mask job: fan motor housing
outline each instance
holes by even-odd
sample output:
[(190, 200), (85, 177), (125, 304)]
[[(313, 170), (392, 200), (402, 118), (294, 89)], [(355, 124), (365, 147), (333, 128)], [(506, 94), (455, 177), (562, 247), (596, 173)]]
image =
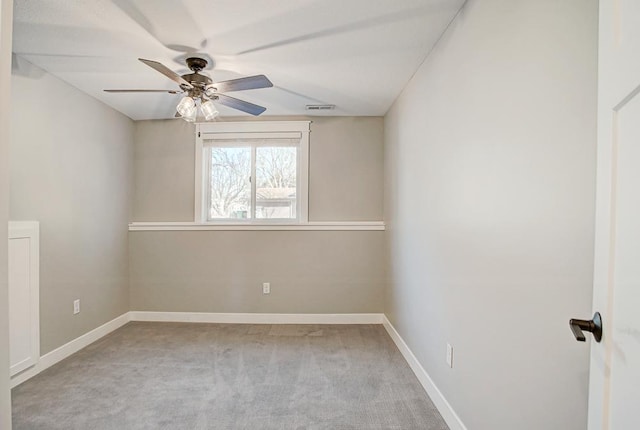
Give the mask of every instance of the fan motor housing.
[(188, 82), (195, 87), (201, 87), (203, 88), (213, 83), (212, 79), (207, 76), (194, 72), (196, 73), (182, 75), (182, 78)]
[[(194, 73), (182, 75), (182, 77), (194, 87), (190, 92), (199, 93), (193, 95), (199, 96), (202, 91), (213, 83), (212, 79), (199, 73), (202, 70), (207, 66), (208, 62), (204, 59), (196, 57), (191, 57), (186, 59), (186, 64)], [(190, 89), (182, 86), (180, 87), (186, 91)]]

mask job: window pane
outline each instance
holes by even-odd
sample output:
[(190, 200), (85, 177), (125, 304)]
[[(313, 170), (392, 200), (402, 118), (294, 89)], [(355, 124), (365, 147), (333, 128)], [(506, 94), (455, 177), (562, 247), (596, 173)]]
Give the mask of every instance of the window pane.
[(296, 175), (297, 169), (296, 165), (297, 155), (296, 147), (256, 147), (256, 218), (277, 218), (284, 219), (296, 218)]
[(210, 163), (210, 186), (209, 219), (242, 219), (251, 218), (251, 185), (250, 181), (251, 169), (251, 148), (245, 147), (212, 147)]

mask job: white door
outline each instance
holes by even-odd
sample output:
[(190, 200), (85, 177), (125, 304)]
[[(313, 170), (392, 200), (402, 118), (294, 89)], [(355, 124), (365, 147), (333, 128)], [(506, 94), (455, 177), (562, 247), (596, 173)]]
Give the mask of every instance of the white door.
[(589, 430), (627, 430), (640, 429), (640, 0), (600, 0), (599, 35), (598, 146), (594, 291), (594, 309), (602, 314), (604, 333), (601, 343), (591, 342), (590, 396), (589, 401)]

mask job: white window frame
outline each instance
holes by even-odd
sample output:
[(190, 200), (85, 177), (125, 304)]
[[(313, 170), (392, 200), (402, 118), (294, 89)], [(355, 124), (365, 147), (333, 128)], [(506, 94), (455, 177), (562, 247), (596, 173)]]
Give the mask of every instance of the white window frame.
[[(308, 224), (308, 178), (310, 121), (244, 121), (242, 122), (226, 122), (200, 123), (196, 124), (195, 155), (195, 185), (194, 206), (195, 223), (202, 224), (248, 224), (253, 225), (276, 224), (289, 224), (293, 225)], [(244, 139), (294, 138), (299, 139), (297, 154), (296, 219), (257, 219), (253, 218), (241, 219), (225, 219), (208, 221), (206, 212), (207, 208), (206, 201), (208, 190), (204, 183), (206, 171), (207, 172), (204, 141), (214, 140)], [(252, 183), (252, 204), (255, 205), (255, 194), (253, 190), (255, 179)], [(252, 179), (256, 173), (252, 171)], [(255, 169), (253, 163), (251, 169)]]

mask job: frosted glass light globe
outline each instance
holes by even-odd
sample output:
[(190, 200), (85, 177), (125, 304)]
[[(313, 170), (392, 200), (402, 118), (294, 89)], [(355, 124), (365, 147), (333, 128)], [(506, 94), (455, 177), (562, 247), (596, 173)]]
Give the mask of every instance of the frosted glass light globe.
[(188, 96), (184, 96), (178, 104), (176, 108), (177, 111), (182, 117), (186, 117), (190, 115), (192, 110), (195, 111), (196, 107), (194, 99)]
[(204, 115), (205, 119), (205, 120), (209, 121), (212, 120), (217, 117), (219, 113), (216, 108), (214, 104), (211, 100), (207, 100), (201, 104), (201, 109)]
[(190, 122), (195, 122), (197, 113), (197, 108), (194, 106), (193, 108), (185, 112), (185, 114), (181, 116), (185, 121)]

